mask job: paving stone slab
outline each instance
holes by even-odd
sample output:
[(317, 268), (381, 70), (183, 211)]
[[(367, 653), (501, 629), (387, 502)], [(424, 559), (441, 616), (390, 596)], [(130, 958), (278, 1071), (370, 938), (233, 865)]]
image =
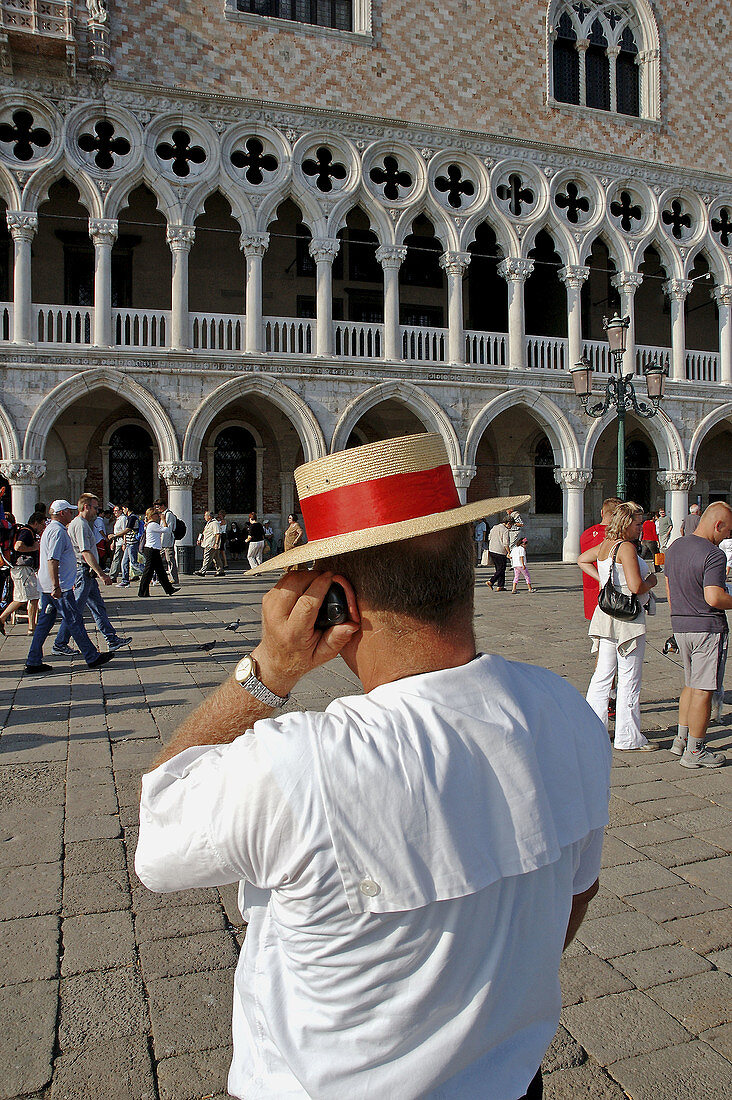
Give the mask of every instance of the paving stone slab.
[(0, 806), (8, 810), (16, 805), (34, 807), (38, 810), (42, 807), (63, 806), (65, 795), (64, 789), (65, 767), (60, 763), (43, 763), (30, 765), (20, 764), (7, 764), (0, 766)]
[(58, 981), (33, 981), (0, 989), (0, 1017), (2, 1024), (0, 1031), (0, 1100), (9, 1100), (44, 1088), (51, 1078), (58, 996)]
[(634, 951), (626, 955), (613, 959), (613, 966), (632, 981), (637, 988), (645, 990), (655, 985), (711, 970), (712, 964), (702, 956), (682, 945), (676, 944), (642, 951)]
[(157, 1093), (147, 1038), (133, 1036), (85, 1047), (61, 1055), (55, 1064), (51, 1100), (157, 1100)]
[(139, 951), (144, 979), (148, 982), (153, 979), (204, 971), (235, 967), (238, 955), (232, 935), (227, 930), (194, 934), (189, 936), (144, 941), (140, 943)]
[(732, 827), (725, 827), (706, 831), (702, 831), (697, 834), (700, 840), (708, 843), (728, 853), (732, 853)]
[(97, 971), (61, 978), (61, 1006), (58, 1041), (61, 1051), (110, 1041), (134, 1034), (147, 1034), (149, 1026), (144, 990), (139, 974), (131, 968)]
[(685, 864), (698, 862), (719, 857), (720, 849), (697, 837), (683, 837), (674, 841), (661, 844), (654, 844), (647, 847), (640, 847), (638, 851), (665, 867), (672, 868), (680, 867)]
[(568, 1006), (606, 995), (623, 991), (632, 988), (631, 983), (615, 968), (591, 954), (574, 957), (563, 957), (560, 969), (560, 980), (562, 991), (562, 1004)]
[(686, 865), (681, 865), (676, 868), (676, 873), (715, 897), (732, 904), (732, 855), (726, 855), (700, 863), (696, 862)]
[(700, 812), (708, 809), (708, 803), (692, 795), (679, 794), (670, 796), (666, 798), (657, 798), (653, 801), (636, 803), (635, 807), (640, 816), (638, 820), (644, 820), (648, 821), (656, 819), (669, 818), (675, 826), (683, 831), (688, 835), (694, 832), (693, 828), (687, 826), (682, 822), (676, 822), (675, 818), (683, 814)]
[(656, 779), (648, 782), (642, 782), (613, 789), (613, 796), (632, 804), (645, 803), (675, 796), (676, 792), (670, 792), (668, 783), (660, 779)]
[(157, 1066), (160, 1100), (199, 1100), (225, 1089), (232, 1055), (231, 1047), (227, 1046), (163, 1059)]
[(147, 985), (156, 1058), (160, 1059), (192, 1052), (227, 1046), (231, 1039), (231, 1016), (233, 996), (233, 970), (219, 970), (198, 974), (185, 975), (151, 981)]
[(121, 839), (101, 839), (68, 843), (65, 848), (64, 859), (64, 876), (88, 874), (101, 871), (120, 871), (126, 869), (125, 848)]
[(560, 1069), (565, 1069), (581, 1065), (588, 1059), (585, 1051), (570, 1034), (564, 1026), (560, 1024), (542, 1062), (542, 1074), (548, 1074)]
[(664, 928), (692, 949), (702, 954), (719, 951), (732, 946), (732, 911), (722, 909), (675, 920), (665, 923)]
[(188, 905), (196, 906), (206, 903), (215, 903), (219, 901), (219, 896), (215, 888), (207, 888), (167, 893), (156, 893), (147, 889), (135, 878), (131, 879), (132, 891), (132, 907), (135, 913), (152, 910), (159, 910)]
[(627, 1095), (606, 1071), (592, 1062), (588, 1061), (576, 1068), (562, 1069), (549, 1073), (544, 1079), (544, 1100), (609, 1100), (627, 1100)]
[(700, 1039), (732, 1063), (732, 1023), (725, 1023), (718, 1027), (707, 1030), (700, 1033)]
[(106, 785), (89, 785), (83, 789), (71, 790), (67, 791), (66, 810), (67, 818), (71, 821), (80, 818), (87, 818), (90, 814), (97, 815), (111, 815), (116, 813), (118, 809), (117, 796), (113, 782)]
[(204, 903), (171, 907), (161, 910), (153, 910), (136, 913), (134, 922), (136, 937), (139, 942), (191, 936), (199, 933), (220, 931), (226, 928), (224, 913), (220, 904)]
[(693, 835), (717, 829), (729, 828), (732, 824), (732, 811), (716, 805), (708, 805), (701, 809), (680, 813), (673, 816), (671, 820), (673, 824)]
[(682, 878), (665, 868), (638, 854), (641, 861), (605, 869), (602, 874), (603, 885), (619, 897), (630, 897), (641, 892), (675, 886), (682, 883)]
[(4, 921), (0, 922), (0, 986), (42, 979), (52, 979), (58, 977), (59, 930), (60, 922), (57, 916), (48, 915)]
[(677, 1020), (639, 990), (629, 990), (565, 1008), (562, 1012), (562, 1022), (579, 1043), (602, 1065), (607, 1066), (618, 1060), (690, 1040), (689, 1032), (680, 1025)]
[(135, 938), (131, 913), (124, 911), (66, 917), (63, 922), (63, 940), (64, 952), (61, 966), (64, 977), (91, 971), (134, 966), (137, 958)]
[(659, 946), (676, 942), (676, 936), (668, 929), (651, 920), (643, 913), (630, 911), (608, 917), (585, 920), (576, 936), (593, 953), (604, 959), (608, 959), (634, 951)]
[(70, 875), (65, 877), (63, 891), (63, 911), (66, 916), (83, 913), (98, 913), (129, 908), (131, 897), (127, 872), (127, 870), (105, 871), (79, 875)]
[(640, 860), (642, 857), (637, 850), (615, 838), (615, 837), (607, 835), (604, 840), (602, 856), (602, 868), (609, 868), (628, 864)]
[(648, 995), (677, 1019), (691, 1032), (696, 1035), (702, 1031), (732, 1021), (732, 983), (728, 975), (717, 971), (708, 971), (649, 989)]
[(29, 866), (34, 864), (57, 862), (62, 856), (63, 811), (61, 807), (45, 807), (42, 812), (34, 807), (23, 808), (16, 806), (0, 810), (0, 866), (9, 867)]
[(65, 839), (67, 843), (77, 841), (100, 839), (113, 839), (121, 836), (121, 826), (119, 817), (116, 813), (106, 815), (91, 815), (75, 818), (66, 822)]
[(590, 903), (588, 910), (588, 920), (620, 913), (628, 912), (631, 907), (624, 901), (611, 892), (604, 889), (601, 878), (600, 889)]
[(717, 1100), (732, 1095), (732, 1065), (703, 1042), (689, 1042), (617, 1062), (610, 1067), (611, 1074), (634, 1100)]
[(680, 839), (686, 835), (666, 818), (661, 818), (655, 820), (617, 827), (609, 830), (608, 835), (637, 849), (647, 846)]
[(726, 948), (725, 950), (712, 952), (706, 956), (709, 962), (718, 969), (728, 974), (732, 975), (732, 948)]
[(698, 888), (682, 884), (633, 895), (632, 904), (639, 910), (648, 914), (652, 919), (661, 922), (723, 908), (724, 904), (721, 900), (713, 897)]
[(62, 875), (62, 864), (58, 863), (42, 863), (32, 869), (32, 873), (26, 868), (0, 868), (0, 920), (41, 915), (59, 912), (61, 905)]

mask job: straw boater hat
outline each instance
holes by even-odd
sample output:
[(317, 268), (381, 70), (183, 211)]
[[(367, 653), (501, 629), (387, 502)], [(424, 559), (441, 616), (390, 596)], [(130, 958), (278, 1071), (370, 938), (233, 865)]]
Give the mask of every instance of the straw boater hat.
[(267, 560), (249, 572), (255, 574), (294, 566), (332, 556), (444, 530), (525, 505), (531, 499), (527, 496), (491, 498), (461, 506), (442, 436), (436, 434), (421, 434), (391, 439), (344, 450), (299, 466), (294, 473), (308, 542)]

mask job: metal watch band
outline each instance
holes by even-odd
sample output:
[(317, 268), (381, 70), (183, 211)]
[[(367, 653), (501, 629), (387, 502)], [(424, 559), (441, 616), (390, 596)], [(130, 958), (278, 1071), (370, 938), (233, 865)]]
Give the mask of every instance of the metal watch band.
[(253, 696), (267, 705), (273, 708), (278, 708), (283, 706), (289, 698), (289, 693), (284, 697), (280, 697), (268, 689), (255, 675), (251, 675), (246, 681), (242, 682), (241, 686)]

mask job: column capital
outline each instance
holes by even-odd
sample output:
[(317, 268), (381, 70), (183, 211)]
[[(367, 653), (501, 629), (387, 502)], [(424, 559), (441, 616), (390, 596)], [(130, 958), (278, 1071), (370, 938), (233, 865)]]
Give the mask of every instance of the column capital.
[(641, 273), (626, 271), (621, 271), (611, 277), (611, 284), (618, 290), (624, 292), (632, 297), (637, 289), (642, 285), (643, 277)]
[(590, 45), (590, 39), (577, 39), (575, 43), (575, 47), (578, 52), (586, 52)]
[(202, 462), (182, 461), (173, 462), (158, 462), (158, 475), (164, 479), (168, 487), (183, 488), (191, 488), (195, 480), (202, 475)]
[(452, 465), (451, 468), (457, 489), (467, 489), (478, 471), (476, 465)]
[(117, 239), (118, 235), (118, 219), (105, 219), (89, 218), (89, 234), (95, 245), (100, 244), (107, 244), (111, 247)]
[(516, 257), (507, 257), (497, 265), (498, 273), (509, 282), (522, 283), (530, 276), (534, 269), (534, 261), (531, 259), (524, 259)]
[(38, 216), (37, 212), (15, 211), (8, 210), (6, 213), (7, 224), (13, 240), (32, 240), (38, 229)]
[(0, 464), (0, 472), (11, 484), (32, 486), (37, 485), (46, 472), (46, 462), (41, 460), (2, 460)]
[(270, 235), (267, 231), (260, 233), (242, 233), (240, 236), (240, 249), (248, 256), (254, 256), (263, 257), (269, 246), (270, 242)]
[(450, 275), (457, 276), (462, 278), (469, 265), (472, 255), (468, 252), (448, 250), (439, 256), (439, 266)]
[(554, 471), (554, 478), (557, 484), (568, 489), (584, 489), (592, 479), (592, 470), (581, 468), (556, 468)]
[(309, 243), (309, 253), (316, 263), (325, 262), (332, 264), (340, 249), (340, 240), (336, 238), (313, 238)]
[(384, 269), (399, 269), (407, 254), (407, 246), (401, 245), (380, 245), (375, 252), (375, 257)]
[(195, 240), (195, 226), (181, 224), (177, 225), (168, 224), (166, 231), (166, 239), (172, 251), (179, 251), (190, 252)]
[(580, 289), (589, 276), (590, 272), (590, 267), (579, 265), (567, 265), (559, 269), (558, 273), (561, 280), (568, 288), (576, 289)]
[(726, 284), (721, 284), (713, 288), (713, 297), (719, 304), (729, 308), (732, 304), (732, 285)]
[(689, 279), (675, 279), (670, 279), (663, 283), (663, 289), (665, 294), (674, 301), (683, 302), (690, 292), (693, 286), (693, 281)]
[(695, 485), (697, 478), (696, 470), (687, 470), (683, 471), (675, 470), (657, 470), (657, 478), (659, 485), (667, 491), (676, 491), (687, 492)]

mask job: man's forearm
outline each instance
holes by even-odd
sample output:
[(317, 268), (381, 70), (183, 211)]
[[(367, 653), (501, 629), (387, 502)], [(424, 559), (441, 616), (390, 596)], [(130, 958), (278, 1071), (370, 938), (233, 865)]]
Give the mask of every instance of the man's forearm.
[(57, 588), (60, 587), (59, 567), (59, 561), (52, 558), (48, 560), (49, 570), (53, 588)]
[(84, 561), (95, 575), (101, 577), (104, 573), (90, 551), (83, 550), (82, 553), (82, 557)]

